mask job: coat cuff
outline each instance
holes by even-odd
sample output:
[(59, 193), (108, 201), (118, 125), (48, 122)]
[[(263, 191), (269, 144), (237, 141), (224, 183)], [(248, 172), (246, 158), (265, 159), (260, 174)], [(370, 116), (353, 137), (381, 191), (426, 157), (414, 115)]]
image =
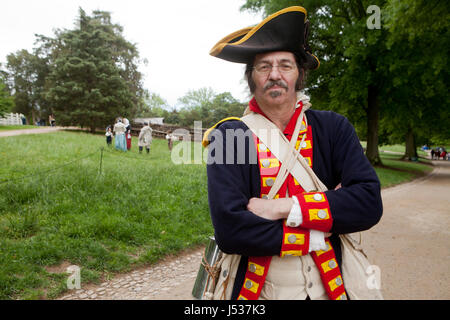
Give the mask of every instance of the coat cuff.
[(303, 221), (301, 226), (306, 229), (312, 229), (324, 232), (328, 232), (331, 230), (333, 221), (328, 201), (325, 192), (312, 192), (310, 193), (296, 194), (301, 208)]
[(289, 256), (300, 256), (305, 255), (309, 253), (310, 231), (301, 227), (289, 227), (286, 223), (286, 219), (283, 222), (283, 236), (280, 257)]

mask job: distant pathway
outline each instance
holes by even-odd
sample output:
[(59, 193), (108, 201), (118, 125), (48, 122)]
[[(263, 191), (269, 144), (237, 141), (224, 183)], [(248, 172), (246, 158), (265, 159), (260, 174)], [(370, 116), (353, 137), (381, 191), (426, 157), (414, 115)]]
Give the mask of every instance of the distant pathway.
[(32, 134), (45, 133), (57, 131), (67, 129), (80, 129), (76, 127), (61, 127), (57, 126), (53, 127), (47, 126), (49, 127), (35, 128), (28, 129), (10, 130), (4, 130), (0, 131), (0, 137), (14, 136), (18, 135), (27, 134)]

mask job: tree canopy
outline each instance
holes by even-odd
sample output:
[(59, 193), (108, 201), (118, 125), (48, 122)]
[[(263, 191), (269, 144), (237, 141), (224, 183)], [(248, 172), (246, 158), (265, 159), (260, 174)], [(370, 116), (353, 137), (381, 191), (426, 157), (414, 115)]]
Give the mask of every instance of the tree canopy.
[(8, 77), (13, 87), (16, 112), (21, 112), (34, 122), (40, 117), (46, 117), (50, 114), (54, 114), (59, 124), (66, 125), (78, 125), (91, 128), (92, 132), (97, 127), (103, 127), (119, 116), (133, 117), (143, 106), (144, 91), (142, 87), (142, 75), (138, 70), (139, 54), (135, 45), (126, 40), (122, 34), (123, 29), (120, 25), (112, 23), (110, 12), (94, 11), (89, 15), (80, 7), (75, 27), (71, 29), (56, 30), (53, 38), (37, 34), (33, 54), (24, 49), (7, 56)]
[(14, 106), (14, 102), (13, 98), (10, 94), (5, 83), (1, 77), (0, 78), (0, 118), (2, 117), (7, 113), (11, 111)]
[(92, 130), (99, 126), (103, 127), (112, 122), (117, 116), (125, 116), (129, 117), (135, 114), (142, 102), (143, 91), (141, 81), (141, 75), (137, 69), (138, 52), (135, 46), (122, 36), (122, 27), (111, 23), (111, 17), (108, 12), (94, 11), (92, 16), (89, 16), (80, 8), (78, 23), (78, 28), (71, 30), (58, 30), (56, 39), (43, 39), (44, 43), (52, 48), (50, 59), (51, 69), (48, 79), (48, 89), (45, 96), (60, 123), (64, 125), (77, 124), (88, 127)]
[[(432, 122), (436, 122), (440, 118), (448, 119), (448, 96), (446, 88), (448, 73), (443, 67), (447, 62), (448, 46), (448, 5), (443, 1), (407, 0), (380, 0), (374, 1), (352, 0), (306, 0), (301, 3), (308, 11), (308, 18), (311, 23), (309, 42), (314, 54), (321, 60), (320, 68), (308, 75), (307, 87), (315, 108), (333, 110), (347, 116), (354, 124), (360, 139), (368, 140), (366, 154), (373, 165), (381, 163), (378, 153), (378, 143), (393, 142), (393, 137), (403, 137), (403, 141), (409, 141), (411, 135), (431, 130)], [(267, 15), (286, 7), (299, 4), (295, 1), (285, 0), (247, 0), (241, 10), (263, 11)], [(368, 26), (374, 20), (373, 12), (370, 8), (379, 8), (379, 27)], [(433, 113), (428, 111), (432, 105), (437, 112)]]

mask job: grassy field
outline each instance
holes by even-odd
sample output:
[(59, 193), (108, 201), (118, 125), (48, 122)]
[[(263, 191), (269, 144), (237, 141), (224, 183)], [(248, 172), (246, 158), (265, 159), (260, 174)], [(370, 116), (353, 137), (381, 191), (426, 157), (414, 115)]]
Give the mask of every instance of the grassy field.
[(203, 242), (213, 232), (209, 216), (206, 192), (206, 174), (204, 165), (176, 165), (172, 164), (166, 141), (155, 139), (150, 155), (137, 153), (137, 140), (133, 141), (133, 151), (125, 153), (108, 149), (103, 153), (102, 172), (99, 176), (100, 147), (105, 146), (105, 137), (81, 133), (57, 132), (58, 133), (0, 138), (0, 237), (0, 299), (18, 298), (22, 299), (53, 298), (64, 290), (66, 275), (48, 272), (46, 267), (68, 263), (82, 266), (81, 281), (98, 281), (112, 272), (122, 272), (141, 264), (155, 262), (163, 256)]
[[(104, 281), (117, 272), (124, 272), (141, 265), (155, 262), (164, 256), (202, 243), (213, 233), (208, 210), (205, 165), (174, 165), (165, 140), (154, 140), (150, 155), (137, 153), (137, 139), (133, 137), (133, 151), (125, 153), (106, 148), (103, 153), (101, 175), (100, 171), (101, 147), (106, 147), (104, 136), (73, 132), (56, 132), (49, 134), (31, 135), (0, 138), (0, 256), (0, 299), (52, 299), (67, 290), (66, 283), (67, 277), (64, 267), (73, 264), (81, 266), (81, 283)], [(388, 167), (376, 169), (384, 187), (409, 180), (432, 168), (423, 164), (397, 161), (398, 156), (383, 154), (383, 160)]]

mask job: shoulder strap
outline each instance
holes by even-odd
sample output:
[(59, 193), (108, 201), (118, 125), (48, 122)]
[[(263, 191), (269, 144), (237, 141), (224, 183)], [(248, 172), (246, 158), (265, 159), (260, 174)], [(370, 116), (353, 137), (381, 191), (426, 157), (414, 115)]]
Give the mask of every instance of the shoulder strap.
[[(309, 166), (298, 150), (295, 150), (295, 141), (291, 145), (279, 128), (265, 117), (256, 113), (252, 112), (241, 118), (241, 119), (250, 129), (269, 149), (282, 164), (286, 164), (286, 171), (292, 174), (306, 192), (319, 191), (327, 191), (326, 187), (320, 180)], [(279, 175), (275, 181), (273, 188), (276, 184), (281, 187), (288, 175), (280, 170)], [(296, 128), (300, 125), (303, 118), (303, 111), (298, 119)], [(277, 189), (274, 194), (278, 191)]]

